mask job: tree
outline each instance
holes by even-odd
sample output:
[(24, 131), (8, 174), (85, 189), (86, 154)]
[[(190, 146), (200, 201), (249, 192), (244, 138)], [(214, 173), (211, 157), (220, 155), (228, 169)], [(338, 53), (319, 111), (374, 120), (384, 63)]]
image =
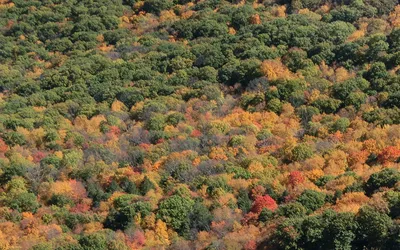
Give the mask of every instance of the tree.
[(159, 131), (163, 130), (166, 124), (165, 123), (165, 116), (161, 114), (156, 114), (150, 118), (146, 125), (146, 128), (149, 130), (154, 130)]
[(258, 214), (265, 208), (271, 211), (275, 211), (278, 207), (278, 206), (275, 200), (273, 199), (268, 195), (263, 196), (259, 195), (261, 196), (257, 196), (254, 201), (251, 210), (252, 212)]
[(398, 5), (398, 1), (392, 0), (366, 0), (365, 3), (366, 4), (376, 8), (378, 10), (378, 14), (381, 15), (385, 14), (385, 15), (389, 14), (391, 10), (393, 10), (396, 5), (397, 3)]
[(142, 182), (139, 187), (140, 192), (142, 195), (146, 195), (148, 191), (153, 190), (151, 189), (155, 189), (155, 185), (146, 175), (144, 179)]
[(313, 65), (311, 60), (307, 58), (307, 52), (303, 50), (299, 49), (291, 49), (283, 58), (283, 62), (292, 72), (296, 72), (301, 69), (304, 69), (312, 65)]
[(290, 78), (291, 74), (289, 70), (284, 66), (280, 60), (265, 60), (261, 65), (261, 72), (269, 79), (267, 80), (273, 81), (279, 79), (286, 79)]
[(232, 24), (236, 30), (240, 29), (240, 28), (249, 24), (251, 20), (250, 20), (252, 16), (255, 12), (253, 8), (252, 8), (248, 5), (244, 5), (244, 6), (237, 8), (233, 11), (232, 16)]
[(20, 212), (30, 212), (35, 213), (36, 211), (40, 206), (38, 202), (37, 198), (33, 193), (23, 192), (24, 193), (19, 194), (14, 197), (8, 202), (8, 206), (11, 208), (16, 210)]
[(121, 181), (120, 186), (126, 193), (131, 194), (139, 194), (139, 191), (135, 183), (127, 178), (125, 178)]
[(364, 77), (368, 80), (369, 80), (371, 84), (371, 88), (377, 91), (381, 91), (386, 85), (388, 81), (386, 81), (389, 76), (384, 63), (380, 62), (375, 62), (377, 63), (373, 63), (368, 71), (364, 73)]
[(345, 101), (349, 95), (353, 93), (354, 91), (359, 90), (363, 91), (367, 89), (369, 86), (369, 82), (367, 81), (363, 78), (353, 78), (355, 79), (350, 79), (343, 82), (334, 84), (332, 89), (334, 97), (343, 101)]
[(347, 106), (352, 105), (358, 110), (363, 103), (365, 103), (366, 99), (367, 99), (367, 95), (365, 93), (361, 92), (354, 92), (349, 94), (345, 101), (345, 105)]
[(172, 0), (147, 0), (149, 1), (145, 1), (143, 7), (142, 7), (144, 11), (151, 13), (158, 14), (162, 11), (170, 8), (174, 5), (173, 4)]
[(350, 125), (350, 120), (347, 118), (340, 118), (334, 122), (331, 127), (331, 132), (335, 132), (339, 131), (343, 133), (346, 132), (347, 129)]
[(63, 207), (67, 205), (73, 206), (74, 204), (73, 200), (65, 195), (55, 194), (53, 195), (52, 195), (48, 202), (50, 205), (54, 205), (59, 207)]
[(367, 195), (371, 195), (377, 190), (382, 187), (392, 188), (400, 179), (400, 174), (397, 170), (389, 168), (386, 168), (379, 172), (375, 173), (372, 174), (369, 178), (365, 184), (365, 188), (364, 188), (367, 194)]
[(104, 227), (110, 228), (114, 230), (124, 230), (128, 228), (133, 224), (135, 216), (139, 215), (143, 218), (150, 214), (151, 208), (150, 204), (146, 202), (139, 201), (135, 201), (134, 196), (132, 195), (122, 195), (114, 200), (114, 207), (109, 213), (104, 223)]
[(12, 179), (13, 177), (18, 176), (23, 176), (27, 171), (27, 166), (22, 162), (12, 162), (8, 164), (7, 165), (2, 162), (0, 162), (2, 169), (2, 173), (0, 177), (0, 181), (3, 183), (5, 183)]
[(26, 139), (25, 136), (18, 132), (12, 131), (7, 133), (3, 136), (3, 138), (5, 143), (10, 146), (23, 145), (26, 143)]
[(298, 202), (300, 203), (307, 209), (308, 213), (309, 213), (318, 209), (322, 207), (325, 203), (325, 199), (326, 195), (323, 193), (318, 192), (313, 190), (305, 190), (297, 199)]
[(292, 151), (292, 160), (295, 161), (303, 161), (309, 158), (313, 155), (313, 150), (306, 144), (302, 143), (295, 146)]
[(339, 100), (325, 96), (321, 96), (321, 97), (315, 100), (312, 104), (314, 106), (319, 109), (319, 110), (328, 114), (336, 112), (340, 106), (342, 102)]
[(107, 250), (108, 248), (108, 242), (106, 236), (102, 233), (93, 233), (95, 234), (91, 234), (83, 236), (79, 239), (79, 243), (83, 250)]
[(213, 218), (212, 214), (210, 212), (207, 207), (205, 207), (201, 202), (197, 202), (193, 205), (193, 209), (189, 215), (190, 219), (190, 227), (191, 229), (195, 229), (198, 231), (209, 231), (210, 229), (210, 225)]
[(3, 141), (4, 140), (0, 138), (0, 153), (5, 153), (8, 149), (8, 145)]
[(292, 171), (291, 173), (290, 171), (289, 178), (289, 184), (293, 187), (294, 187), (304, 182), (305, 178), (304, 177), (300, 171)]
[(304, 249), (352, 249), (352, 244), (355, 237), (355, 231), (357, 227), (352, 214), (348, 213), (337, 213), (331, 210), (329, 210), (320, 215), (309, 217), (304, 220), (301, 226), (303, 234), (299, 243)]
[(398, 147), (391, 146), (387, 146), (389, 147), (384, 148), (382, 152), (378, 155), (378, 160), (383, 163), (392, 162), (397, 161), (400, 157), (400, 149), (396, 148)]
[(274, 212), (266, 208), (263, 208), (258, 217), (258, 220), (262, 222), (267, 222), (271, 219), (273, 218), (274, 214)]
[(390, 212), (389, 214), (392, 218), (396, 218), (400, 216), (400, 192), (394, 191), (390, 191), (385, 194), (385, 198), (388, 200)]
[(340, 44), (344, 42), (350, 34), (351, 34), (355, 31), (355, 27), (352, 24), (341, 21), (335, 21), (330, 23), (323, 29), (319, 29), (319, 33), (322, 38), (326, 41), (330, 41), (334, 44)]
[[(296, 249), (300, 248), (299, 244), (298, 243), (300, 239), (301, 235), (301, 228), (300, 228), (303, 221), (300, 219), (295, 218), (297, 219), (287, 219), (280, 223), (278, 225), (271, 238), (271, 242), (267, 242), (264, 244), (268, 246), (272, 244), (274, 246), (278, 249)], [(318, 230), (315, 234), (319, 233)]]
[(376, 211), (372, 207), (366, 206), (367, 207), (362, 207), (356, 217), (356, 221), (358, 226), (356, 242), (356, 246), (360, 249), (368, 248), (369, 249), (378, 247), (383, 246), (388, 239), (390, 229), (393, 223), (390, 217), (383, 213)]
[(331, 210), (329, 210), (321, 214), (304, 218), (297, 218), (287, 219), (280, 224), (274, 233), (272, 239), (273, 243), (281, 249), (352, 249), (354, 240), (356, 236), (355, 233), (357, 226), (354, 220), (354, 215), (347, 213), (337, 213)]
[(174, 195), (164, 200), (160, 203), (158, 212), (157, 213), (157, 217), (167, 223), (167, 225), (171, 227), (175, 230), (181, 235), (187, 234), (189, 229), (190, 225), (189, 215), (193, 209), (194, 201), (189, 198), (176, 195)]
[(243, 212), (244, 213), (248, 213), (250, 210), (252, 206), (252, 202), (250, 198), (249, 199), (248, 191), (245, 189), (240, 189), (238, 194), (237, 201), (238, 206)]
[[(399, 50), (400, 48), (400, 28), (397, 28), (393, 30), (388, 37), (389, 46), (391, 51), (395, 52)], [(400, 11), (400, 8), (399, 9)]]
[(278, 114), (281, 112), (282, 107), (282, 103), (278, 98), (274, 98), (270, 100), (267, 103), (266, 107), (268, 110)]
[(302, 217), (306, 215), (307, 211), (306, 209), (301, 203), (297, 202), (293, 202), (291, 203), (290, 203), (280, 206), (277, 212), (279, 215), (284, 216), (289, 218)]

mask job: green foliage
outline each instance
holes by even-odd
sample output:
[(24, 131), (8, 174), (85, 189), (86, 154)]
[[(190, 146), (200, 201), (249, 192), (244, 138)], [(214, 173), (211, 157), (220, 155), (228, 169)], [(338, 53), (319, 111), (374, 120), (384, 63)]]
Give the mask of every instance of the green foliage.
[(204, 206), (201, 202), (197, 202), (193, 205), (193, 209), (189, 215), (190, 221), (190, 228), (195, 229), (199, 231), (209, 231), (210, 229), (210, 225), (213, 219), (213, 216), (210, 212), (206, 206)]
[(263, 208), (259, 215), (258, 220), (262, 222), (268, 222), (269, 220), (273, 218), (274, 214), (275, 213), (270, 210), (266, 208)]
[(352, 244), (356, 237), (355, 233), (354, 233), (357, 228), (353, 215), (349, 213), (336, 213), (332, 211), (327, 211), (323, 215), (311, 216), (304, 219), (287, 219), (279, 226), (273, 237), (273, 243), (280, 249), (352, 249), (353, 245)]
[(79, 243), (82, 249), (87, 250), (104, 250), (108, 249), (107, 239), (105, 235), (101, 233), (95, 233), (93, 234), (85, 235), (79, 239)]
[(252, 204), (252, 202), (250, 198), (249, 199), (248, 191), (244, 189), (240, 189), (237, 198), (237, 202), (238, 208), (239, 208), (244, 212), (242, 213), (247, 213), (250, 211)]
[(377, 190), (382, 187), (386, 187), (390, 188), (394, 186), (400, 179), (400, 174), (397, 170), (389, 168), (386, 168), (379, 172), (375, 173), (372, 174), (369, 178), (365, 184), (365, 189), (366, 193), (370, 195), (372, 194)]
[[(194, 201), (188, 198), (182, 197), (177, 195), (173, 195), (160, 203), (158, 212), (157, 213), (157, 217), (165, 222), (175, 230), (181, 235), (187, 234), (190, 227), (190, 219), (189, 215), (192, 210), (193, 212)], [(207, 220), (207, 216), (205, 213), (205, 217)]]
[(390, 213), (389, 215), (393, 218), (398, 218), (396, 217), (400, 216), (400, 193), (396, 191), (388, 191), (390, 192), (386, 193), (385, 197), (387, 200), (389, 204)]
[(364, 73), (364, 77), (371, 83), (371, 88), (378, 91), (383, 89), (386, 85), (386, 81), (388, 77), (388, 72), (386, 71), (386, 67), (384, 63), (382, 62), (375, 62), (377, 63), (373, 63), (368, 71)]
[(156, 186), (155, 185), (150, 179), (146, 176), (142, 182), (139, 187), (140, 192), (142, 195), (146, 195), (148, 191), (152, 190), (153, 188), (154, 190)]
[(52, 196), (48, 202), (50, 205), (54, 205), (59, 207), (63, 207), (67, 205), (73, 205), (73, 200), (68, 197), (64, 195), (60, 195), (54, 194), (56, 195), (52, 195)]
[(305, 190), (297, 199), (298, 202), (300, 203), (307, 209), (308, 213), (309, 213), (316, 210), (320, 208), (324, 205), (326, 195), (323, 193), (318, 192), (313, 190)]
[(164, 0), (166, 1), (160, 0), (148, 0), (147, 2), (146, 0), (143, 6), (143, 10), (147, 12), (158, 14), (160, 14), (161, 11), (166, 10), (172, 7), (173, 5), (173, 1), (171, 0)]
[(387, 239), (391, 227), (393, 223), (388, 215), (377, 211), (373, 208), (366, 206), (367, 207), (362, 207), (356, 217), (356, 221), (358, 226), (357, 235), (357, 244), (366, 248), (373, 248), (378, 247), (383, 245)]
[(5, 183), (12, 179), (13, 177), (18, 176), (22, 176), (25, 174), (27, 170), (27, 166), (22, 162), (12, 162), (8, 164), (2, 163), (1, 166), (2, 173), (0, 178), (1, 182)]
[(279, 207), (278, 214), (285, 217), (290, 218), (302, 217), (306, 215), (307, 211), (306, 209), (301, 203), (297, 202), (292, 202), (294, 203), (289, 203)]
[(339, 100), (332, 98), (326, 97), (322, 97), (320, 98), (319, 98), (312, 103), (312, 105), (319, 109), (321, 111), (328, 114), (336, 112), (340, 106), (342, 102)]
[(334, 132), (339, 131), (343, 133), (346, 132), (347, 129), (350, 125), (350, 120), (347, 118), (340, 118), (332, 124), (331, 131)]
[(309, 146), (309, 145), (303, 143), (295, 146), (292, 151), (292, 160), (295, 161), (301, 161), (305, 160), (309, 158), (313, 155), (313, 151)]
[(161, 114), (157, 114), (150, 118), (146, 126), (148, 130), (154, 130), (158, 131), (163, 130), (166, 124), (165, 123), (165, 116)]
[(31, 193), (24, 192), (24, 193), (19, 194), (14, 197), (8, 202), (8, 206), (11, 208), (16, 210), (20, 212), (30, 212), (35, 213), (36, 211), (40, 206), (40, 205), (35, 194)]
[(12, 131), (5, 134), (3, 138), (6, 143), (11, 146), (21, 145), (21, 146), (25, 144), (26, 142), (26, 138), (21, 134), (17, 132)]
[(121, 181), (120, 186), (126, 193), (131, 194), (139, 194), (139, 190), (134, 182), (130, 180), (127, 178), (126, 178)]
[(104, 227), (110, 228), (114, 230), (124, 230), (132, 226), (132, 224), (136, 215), (140, 215), (143, 218), (150, 214), (151, 208), (150, 204), (145, 202), (139, 201), (135, 201), (134, 196), (132, 195), (122, 195), (114, 200), (114, 207), (112, 211), (108, 215), (104, 223)]
[(282, 105), (281, 101), (277, 98), (274, 98), (267, 102), (267, 106), (266, 104), (268, 110), (278, 114), (280, 113), (282, 106)]

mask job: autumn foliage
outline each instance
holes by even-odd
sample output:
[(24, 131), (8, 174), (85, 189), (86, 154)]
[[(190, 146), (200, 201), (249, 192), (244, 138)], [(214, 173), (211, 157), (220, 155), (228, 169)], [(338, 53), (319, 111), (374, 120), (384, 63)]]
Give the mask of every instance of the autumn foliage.
[(275, 200), (273, 199), (268, 195), (263, 195), (265, 196), (257, 196), (255, 199), (251, 209), (252, 212), (257, 214), (261, 212), (264, 208), (269, 210), (271, 211), (275, 211), (278, 207), (278, 206)]
[(256, 1), (234, 0), (158, 0), (44, 1), (0, 0), (0, 231), (0, 249), (97, 249), (246, 249), (400, 249), (400, 4), (395, 0), (334, 1), (330, 0)]
[(384, 163), (392, 162), (398, 160), (400, 157), (400, 150), (398, 147), (392, 146), (387, 146), (389, 147), (384, 148), (378, 157), (381, 162)]

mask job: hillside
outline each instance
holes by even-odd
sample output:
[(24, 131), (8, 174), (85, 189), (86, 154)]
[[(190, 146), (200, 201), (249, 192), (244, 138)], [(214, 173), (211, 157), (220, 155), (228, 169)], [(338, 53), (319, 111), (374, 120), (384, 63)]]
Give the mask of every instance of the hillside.
[(400, 4), (394, 0), (147, 0), (0, 0), (0, 249), (64, 250), (187, 249), (228, 250), (287, 249), (400, 249)]

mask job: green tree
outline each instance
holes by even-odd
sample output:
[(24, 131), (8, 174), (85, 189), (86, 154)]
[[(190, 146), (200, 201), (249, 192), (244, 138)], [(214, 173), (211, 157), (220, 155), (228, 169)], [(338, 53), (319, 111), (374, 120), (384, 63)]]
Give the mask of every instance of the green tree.
[(186, 197), (182, 197), (177, 195), (173, 195), (160, 203), (158, 212), (157, 213), (157, 217), (167, 223), (167, 225), (171, 227), (175, 230), (181, 235), (187, 234), (190, 227), (190, 220), (189, 215), (193, 209), (194, 201)]
[(238, 195), (237, 200), (237, 204), (239, 208), (244, 212), (242, 213), (248, 213), (250, 210), (252, 206), (252, 202), (250, 198), (249, 199), (248, 191), (245, 189), (240, 189)]
[(15, 196), (10, 200), (9, 199), (8, 205), (9, 207), (16, 210), (20, 212), (30, 212), (35, 213), (36, 211), (40, 206), (36, 196), (32, 193), (24, 192)]
[(197, 202), (193, 205), (193, 209), (189, 215), (190, 221), (190, 227), (191, 229), (195, 229), (198, 231), (209, 231), (210, 229), (210, 225), (213, 218), (212, 214), (210, 212), (206, 206), (204, 206), (201, 202)]
[(172, 7), (173, 5), (173, 1), (171, 0), (148, 0), (146, 1), (145, 1), (143, 6), (143, 10), (147, 12), (156, 14), (160, 14), (161, 11), (166, 10)]
[(105, 235), (101, 233), (93, 233), (95, 234), (91, 234), (83, 236), (79, 239), (79, 243), (83, 250), (107, 250), (108, 248), (107, 239)]
[(280, 206), (278, 210), (278, 214), (289, 218), (302, 217), (306, 215), (307, 211), (306, 209), (301, 203), (297, 202), (294, 202), (290, 203)]
[(389, 76), (388, 72), (387, 72), (385, 64), (381, 62), (375, 62), (377, 63), (373, 63), (368, 71), (364, 73), (364, 77), (368, 80), (369, 80), (371, 84), (371, 88), (377, 91), (381, 91), (387, 84), (387, 79)]
[(330, 128), (331, 132), (334, 132), (339, 131), (343, 133), (346, 132), (347, 129), (350, 125), (350, 120), (347, 118), (340, 118), (334, 122)]
[(163, 130), (166, 124), (165, 121), (165, 116), (161, 114), (155, 114), (154, 116), (150, 118), (146, 125), (146, 128), (149, 130), (154, 130), (158, 131)]
[(134, 221), (135, 215), (139, 214), (143, 218), (150, 214), (151, 208), (150, 204), (146, 202), (140, 201), (136, 201), (134, 195), (122, 195), (114, 200), (113, 209), (109, 213), (104, 223), (104, 227), (110, 228), (114, 230), (124, 230), (130, 227)]
[(388, 241), (389, 231), (393, 223), (391, 219), (388, 215), (375, 210), (373, 207), (365, 206), (360, 209), (356, 217), (356, 221), (358, 226), (356, 244), (357, 248), (362, 249), (368, 248), (366, 249), (378, 248), (384, 245), (385, 241)]
[(390, 191), (385, 194), (385, 198), (388, 200), (389, 210), (390, 208), (390, 213), (389, 215), (393, 218), (398, 218), (396, 217), (400, 216), (400, 192), (394, 191)]
[(292, 160), (295, 161), (303, 161), (309, 158), (313, 155), (313, 151), (310, 147), (310, 146), (304, 143), (302, 143), (295, 146), (292, 151)]
[(323, 193), (312, 190), (305, 190), (297, 199), (298, 202), (300, 203), (307, 209), (308, 213), (309, 213), (318, 209), (322, 207), (325, 203), (325, 199), (326, 195)]
[(249, 5), (244, 5), (244, 6), (237, 8), (233, 11), (232, 16), (232, 25), (233, 25), (235, 29), (240, 29), (240, 28), (249, 24), (250, 24), (250, 20), (251, 16), (255, 13), (254, 9)]
[(274, 217), (274, 212), (273, 212), (270, 210), (266, 208), (263, 208), (260, 213), (258, 217), (258, 220), (262, 222), (267, 222)]
[(340, 106), (342, 102), (339, 100), (333, 98), (322, 96), (313, 102), (312, 105), (319, 109), (319, 110), (328, 114), (336, 112)]
[(386, 187), (391, 188), (400, 180), (400, 174), (397, 170), (389, 168), (386, 168), (379, 172), (375, 173), (372, 174), (369, 178), (365, 184), (365, 190), (368, 195), (372, 194), (377, 190), (382, 187)]
[(146, 175), (144, 179), (142, 182), (139, 187), (140, 192), (142, 195), (146, 195), (148, 191), (153, 190), (151, 189), (155, 189), (155, 185)]

